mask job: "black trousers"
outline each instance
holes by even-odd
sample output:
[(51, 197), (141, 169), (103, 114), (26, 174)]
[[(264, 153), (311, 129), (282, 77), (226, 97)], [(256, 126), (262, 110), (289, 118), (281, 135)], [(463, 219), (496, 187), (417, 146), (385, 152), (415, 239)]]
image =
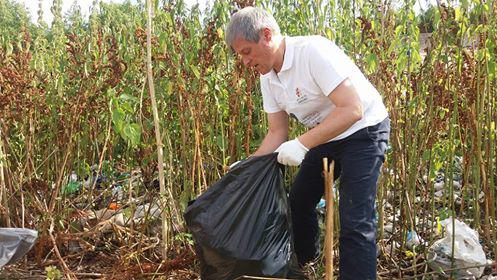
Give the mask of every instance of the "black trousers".
[(339, 194), (340, 240), (340, 266), (340, 279), (376, 279), (376, 234), (375, 201), (377, 186), (377, 182), (387, 146), (390, 132), (390, 121), (389, 117), (378, 124), (360, 130), (344, 139), (323, 144), (309, 150), (301, 165), (293, 183), (290, 194), (290, 200), (295, 248), (300, 265), (315, 259), (319, 253), (319, 232), (316, 206), (324, 192), (323, 164), (322, 159), (327, 156), (329, 162), (335, 160), (335, 178), (340, 177)]

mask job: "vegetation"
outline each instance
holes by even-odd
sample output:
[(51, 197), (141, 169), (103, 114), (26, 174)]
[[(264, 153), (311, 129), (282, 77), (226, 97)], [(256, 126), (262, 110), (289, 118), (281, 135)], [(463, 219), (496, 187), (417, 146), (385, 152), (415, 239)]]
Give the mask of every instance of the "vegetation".
[[(381, 92), (390, 112), (392, 127), (390, 146), (378, 190), (378, 211), (380, 255), (379, 272), (381, 276), (398, 278), (427, 276), (426, 256), (428, 245), (410, 249), (405, 242), (409, 232), (417, 232), (429, 245), (440, 237), (436, 222), (450, 216), (464, 221), (479, 232), (488, 259), (495, 259), (497, 253), (496, 196), (497, 174), (496, 146), (497, 96), (497, 3), (493, 1), (466, 0), (457, 5), (441, 5), (432, 8), (428, 16), (433, 20), (430, 27), (420, 24), (422, 19), (414, 14), (414, 0), (405, 0), (396, 8), (387, 1), (342, 0), (216, 1), (203, 12), (196, 6), (190, 9), (181, 1), (153, 1), (152, 61), (155, 90), (164, 154), (165, 190), (160, 193), (167, 203), (160, 205), (169, 223), (167, 262), (160, 253), (160, 224), (150, 209), (158, 196), (158, 160), (153, 115), (146, 72), (146, 36), (147, 12), (145, 3), (104, 4), (96, 0), (89, 19), (85, 20), (76, 4), (66, 16), (61, 15), (61, 0), (55, 0), (52, 9), (55, 19), (49, 27), (43, 22), (40, 9), (38, 24), (31, 23), (22, 7), (11, 0), (0, 0), (0, 226), (34, 228), (40, 232), (39, 241), (29, 257), (55, 280), (61, 272), (51, 265), (57, 265), (66, 277), (77, 277), (76, 266), (96, 262), (115, 265), (112, 271), (100, 270), (110, 275), (154, 275), (185, 267), (194, 268), (190, 237), (184, 227), (181, 215), (187, 204), (225, 173), (227, 165), (250, 154), (261, 141), (266, 131), (266, 122), (256, 73), (244, 68), (223, 42), (224, 28), (232, 12), (247, 5), (257, 5), (272, 10), (285, 35), (320, 34), (336, 41), (357, 63)], [(419, 43), (420, 27), (433, 31), (426, 50), (421, 50)], [(149, 206), (145, 220), (131, 219), (147, 202)], [(117, 223), (115, 216), (96, 211), (107, 208), (110, 214), (120, 213), (131, 222)], [(323, 268), (318, 265), (310, 274), (319, 279)], [(294, 134), (303, 129), (292, 123)], [(75, 192), (66, 188), (73, 182)], [(71, 172), (79, 178), (71, 180)]]

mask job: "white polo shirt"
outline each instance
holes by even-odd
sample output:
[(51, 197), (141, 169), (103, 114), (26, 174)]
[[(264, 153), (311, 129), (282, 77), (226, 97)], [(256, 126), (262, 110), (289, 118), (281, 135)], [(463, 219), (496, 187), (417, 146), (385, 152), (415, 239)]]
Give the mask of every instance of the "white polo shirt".
[(365, 127), (377, 124), (386, 118), (388, 114), (379, 93), (350, 58), (333, 42), (321, 36), (302, 36), (298, 37), (285, 37), (286, 48), (282, 68), (278, 74), (274, 70), (260, 77), (260, 81), (263, 100), (263, 108), (268, 113), (274, 113), (284, 110), (290, 115), (309, 128), (315, 127), (325, 119), (335, 107), (328, 96), (341, 82), (348, 77), (355, 88), (363, 105), (363, 118), (355, 123), (348, 129), (330, 141), (342, 139)]

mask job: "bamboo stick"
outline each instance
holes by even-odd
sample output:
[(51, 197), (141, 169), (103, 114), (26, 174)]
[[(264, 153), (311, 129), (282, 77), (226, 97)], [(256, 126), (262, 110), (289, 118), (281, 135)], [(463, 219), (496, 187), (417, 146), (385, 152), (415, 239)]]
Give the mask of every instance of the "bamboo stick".
[(323, 158), (325, 185), (326, 214), (325, 249), (325, 280), (333, 280), (333, 250), (334, 228), (334, 207), (333, 190), (332, 190), (334, 178), (334, 162), (333, 160), (329, 166), (327, 158)]
[[(162, 201), (161, 205), (165, 205), (164, 200), (166, 196), (163, 160), (163, 147), (159, 121), (158, 112), (153, 79), (151, 51), (151, 41), (153, 8), (151, 0), (147, 0), (147, 49), (147, 72), (148, 82), (154, 121), (155, 133), (157, 149), (160, 192), (161, 201)], [(167, 219), (167, 211), (162, 211), (162, 234), (163, 248), (162, 252), (163, 258), (167, 259), (167, 253), (169, 245), (169, 225)]]

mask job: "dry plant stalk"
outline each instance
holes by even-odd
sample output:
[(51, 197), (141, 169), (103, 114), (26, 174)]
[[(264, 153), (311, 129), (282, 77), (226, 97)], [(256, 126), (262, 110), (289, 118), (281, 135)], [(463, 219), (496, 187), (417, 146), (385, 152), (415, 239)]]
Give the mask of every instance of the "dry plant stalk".
[(325, 189), (326, 211), (325, 251), (325, 280), (333, 280), (333, 250), (334, 228), (334, 213), (333, 209), (334, 205), (333, 190), (332, 190), (334, 178), (334, 162), (333, 160), (329, 166), (327, 158), (323, 158), (324, 171)]
[(68, 280), (76, 280), (78, 279), (74, 274), (69, 268), (64, 260), (61, 255), (56, 242), (55, 238), (52, 233), (54, 229), (54, 221), (52, 218), (50, 227), (48, 231), (49, 236), (53, 245), (53, 248), (56, 255), (59, 260), (60, 264), (63, 268), (65, 275)]
[(10, 228), (10, 214), (8, 205), (7, 200), (7, 190), (5, 181), (4, 170), (4, 162), (6, 162), (6, 158), (5, 157), (3, 148), (2, 131), (2, 125), (3, 121), (0, 120), (0, 203), (0, 211), (5, 214), (4, 215), (5, 219), (4, 220), (6, 226)]

